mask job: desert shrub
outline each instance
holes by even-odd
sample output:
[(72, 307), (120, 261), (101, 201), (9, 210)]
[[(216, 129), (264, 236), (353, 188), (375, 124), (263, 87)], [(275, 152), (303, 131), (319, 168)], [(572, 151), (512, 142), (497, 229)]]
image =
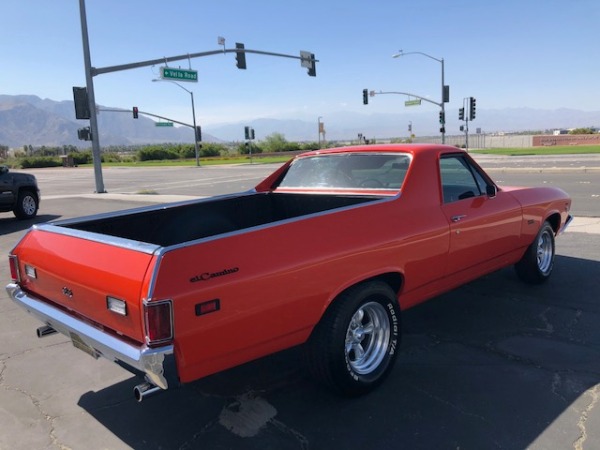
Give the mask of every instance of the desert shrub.
[(42, 157), (27, 157), (20, 160), (20, 164), (21, 168), (25, 169), (32, 168), (57, 167), (64, 165), (60, 159), (55, 157), (44, 156)]

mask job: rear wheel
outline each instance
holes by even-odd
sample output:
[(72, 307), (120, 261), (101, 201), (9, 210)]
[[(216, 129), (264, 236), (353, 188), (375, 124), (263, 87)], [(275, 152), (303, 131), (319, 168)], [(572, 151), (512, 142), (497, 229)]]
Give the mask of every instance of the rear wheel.
[(316, 327), (306, 347), (309, 368), (315, 377), (344, 395), (353, 396), (366, 393), (378, 386), (390, 372), (396, 359), (400, 337), (400, 312), (395, 293), (387, 284), (380, 282), (368, 282), (354, 287), (345, 292), (332, 304)]
[(13, 211), (14, 215), (19, 219), (29, 219), (34, 218), (37, 214), (38, 209), (39, 205), (37, 195), (31, 191), (21, 191), (19, 193), (17, 203)]
[(520, 261), (515, 265), (515, 269), (520, 279), (528, 283), (537, 284), (544, 282), (549, 278), (552, 272), (554, 263), (555, 249), (554, 231), (548, 222), (544, 222), (533, 242), (528, 248)]

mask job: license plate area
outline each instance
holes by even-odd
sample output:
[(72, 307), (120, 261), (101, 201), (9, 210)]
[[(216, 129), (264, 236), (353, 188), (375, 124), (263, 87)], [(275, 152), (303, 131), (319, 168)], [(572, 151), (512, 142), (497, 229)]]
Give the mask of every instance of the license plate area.
[(96, 350), (84, 342), (76, 333), (70, 332), (70, 336), (73, 346), (79, 349), (93, 357), (94, 359), (98, 359), (100, 355)]

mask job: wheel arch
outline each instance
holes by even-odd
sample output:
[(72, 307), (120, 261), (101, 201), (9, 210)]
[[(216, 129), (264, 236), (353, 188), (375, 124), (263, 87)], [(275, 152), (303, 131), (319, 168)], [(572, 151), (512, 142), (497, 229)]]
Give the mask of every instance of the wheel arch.
[(38, 191), (38, 190), (35, 186), (25, 185), (26, 186), (21, 186), (18, 188), (17, 195), (18, 195), (24, 192), (30, 192), (34, 197), (35, 195), (36, 200), (39, 200)]
[(345, 292), (359, 285), (375, 281), (379, 281), (388, 285), (395, 293), (398, 297), (404, 282), (403, 274), (397, 271), (389, 271), (367, 277), (359, 280), (355, 280), (337, 291), (333, 293), (332, 297), (323, 310), (321, 317)]
[(403, 277), (401, 273), (397, 272), (388, 272), (370, 278), (362, 281), (366, 282), (379, 280), (389, 285), (396, 294), (397, 296), (402, 288), (403, 282)]
[(544, 220), (548, 222), (552, 228), (555, 234), (557, 234), (560, 229), (561, 223), (561, 217), (560, 213), (557, 212), (553, 212)]

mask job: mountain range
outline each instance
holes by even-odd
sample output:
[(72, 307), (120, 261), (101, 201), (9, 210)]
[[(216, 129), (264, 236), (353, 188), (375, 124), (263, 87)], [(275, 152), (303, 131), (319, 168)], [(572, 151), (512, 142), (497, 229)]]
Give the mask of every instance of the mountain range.
[[(91, 143), (78, 140), (77, 130), (88, 125), (88, 121), (76, 120), (73, 101), (56, 101), (31, 95), (0, 95), (0, 144), (13, 148), (21, 148), (26, 145), (39, 146), (55, 146), (72, 145), (80, 147), (89, 147)], [(438, 113), (404, 109), (402, 113), (370, 113), (367, 106), (366, 111), (362, 113), (344, 111), (328, 114), (323, 120), (327, 140), (352, 140), (362, 133), (367, 139), (378, 138), (407, 137), (409, 123), (413, 134), (420, 136), (435, 136), (439, 134)], [(488, 110), (478, 107), (476, 121), (469, 124), (472, 132), (478, 130), (484, 133), (533, 131), (600, 126), (600, 111), (583, 111), (563, 108), (554, 110), (547, 110), (528, 108), (515, 108)], [(154, 121), (142, 115), (136, 120), (132, 120), (132, 109), (99, 106), (98, 117), (102, 146), (162, 143), (193, 143), (193, 131), (187, 127), (157, 127)], [(204, 142), (230, 142), (243, 140), (243, 126), (253, 126), (258, 141), (273, 133), (281, 133), (288, 141), (316, 141), (318, 137), (318, 123), (316, 113), (314, 120), (259, 118), (252, 121), (226, 123), (202, 127), (202, 138)], [(463, 122), (458, 121), (458, 111), (452, 111), (446, 107), (446, 135), (460, 134), (459, 127)]]

